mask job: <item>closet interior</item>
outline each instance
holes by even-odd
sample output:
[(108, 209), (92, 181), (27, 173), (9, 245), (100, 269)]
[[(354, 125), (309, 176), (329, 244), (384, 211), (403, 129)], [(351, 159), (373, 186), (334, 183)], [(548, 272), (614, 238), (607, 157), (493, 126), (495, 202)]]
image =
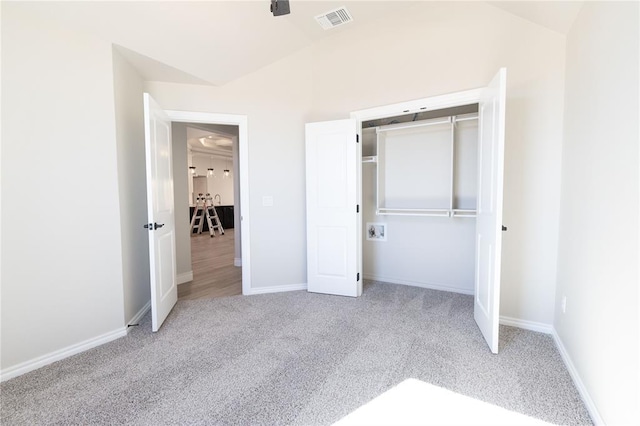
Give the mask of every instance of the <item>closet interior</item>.
[(474, 290), (478, 152), (478, 104), (432, 111), (428, 111), (362, 122), (363, 273), (366, 279), (472, 294)]

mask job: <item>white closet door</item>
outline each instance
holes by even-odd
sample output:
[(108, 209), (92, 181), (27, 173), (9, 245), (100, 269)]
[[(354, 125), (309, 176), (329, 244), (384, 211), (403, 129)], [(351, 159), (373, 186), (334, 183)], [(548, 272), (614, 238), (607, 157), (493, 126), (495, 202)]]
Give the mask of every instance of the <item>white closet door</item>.
[(157, 332), (177, 301), (176, 270), (175, 241), (175, 218), (173, 192), (173, 179), (171, 135), (171, 122), (165, 113), (148, 94), (144, 93), (145, 142), (146, 154), (148, 223), (144, 226), (148, 229), (149, 238), (152, 326), (152, 331)]
[(307, 211), (307, 271), (308, 291), (313, 292), (356, 297), (361, 295), (362, 287), (359, 275), (358, 254), (361, 235), (359, 231), (359, 193), (358, 164), (361, 154), (360, 145), (357, 141), (356, 121), (351, 119), (336, 121), (312, 123), (306, 124), (306, 167)]
[(501, 252), (502, 213), (503, 191), (503, 170), (505, 126), (506, 70), (502, 67), (489, 85), (483, 90), (479, 107), (478, 177), (476, 237), (476, 263), (474, 309), (474, 317), (492, 352), (498, 354)]

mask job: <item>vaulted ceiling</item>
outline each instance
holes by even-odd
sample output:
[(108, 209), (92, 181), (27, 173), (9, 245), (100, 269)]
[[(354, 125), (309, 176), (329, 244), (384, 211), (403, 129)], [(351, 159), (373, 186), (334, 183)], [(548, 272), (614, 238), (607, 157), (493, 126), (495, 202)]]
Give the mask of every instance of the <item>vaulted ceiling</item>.
[[(22, 4), (46, 19), (54, 19), (66, 25), (84, 30), (115, 44), (117, 48), (140, 72), (146, 80), (201, 84), (221, 85), (257, 70), (327, 37), (400, 14), (407, 13), (418, 3), (397, 0), (377, 1), (318, 1), (290, 0), (291, 14), (274, 18), (269, 10), (270, 0), (255, 1), (183, 1), (161, 2), (152, 1), (76, 2), (38, 2)], [(557, 32), (567, 33), (583, 2), (552, 1), (504, 2), (491, 1), (491, 5)], [(352, 23), (324, 31), (313, 18), (317, 15), (345, 5), (354, 18)]]

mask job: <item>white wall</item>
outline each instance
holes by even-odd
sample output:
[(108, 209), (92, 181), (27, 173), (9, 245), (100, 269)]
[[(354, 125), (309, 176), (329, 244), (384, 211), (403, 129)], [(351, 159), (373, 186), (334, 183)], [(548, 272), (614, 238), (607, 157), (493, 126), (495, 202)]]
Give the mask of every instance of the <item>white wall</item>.
[(122, 250), (116, 143), (112, 51), (110, 44), (28, 16), (21, 3), (2, 3), (2, 9), (2, 232), (2, 330), (1, 367), (3, 372), (22, 363), (92, 339), (116, 335), (124, 331), (124, 311)]
[[(413, 9), (373, 25), (350, 29), (346, 27), (313, 46), (246, 77), (219, 88), (162, 83), (147, 83), (148, 89), (164, 108), (171, 109), (248, 114), (249, 119), (252, 240), (251, 253), (254, 287), (306, 282), (304, 186), (304, 122), (347, 118), (352, 111), (484, 86), (502, 65), (508, 68), (504, 220), (509, 229), (504, 235), (501, 311), (502, 315), (548, 324), (552, 324), (555, 291), (564, 79), (564, 36), (482, 3), (417, 2)], [(262, 195), (274, 195), (275, 207), (262, 207)]]
[[(562, 193), (555, 328), (602, 420), (609, 425), (640, 424), (639, 362), (640, 356), (638, 339), (640, 335), (638, 311), (639, 257), (638, 241), (639, 223), (639, 106), (639, 3), (586, 2), (567, 37), (567, 61), (564, 141), (562, 163)], [(560, 307), (564, 295), (567, 299), (565, 314)]]
[(129, 325), (150, 300), (150, 283), (148, 233), (142, 226), (147, 220), (146, 178), (145, 167), (144, 122), (142, 79), (135, 69), (114, 48), (113, 53), (113, 69), (118, 171), (118, 180), (121, 228), (124, 299), (124, 322)]
[(192, 273), (191, 253), (190, 226), (189, 206), (190, 202), (190, 178), (188, 170), (189, 163), (187, 145), (187, 132), (185, 123), (172, 123), (172, 154), (174, 186), (175, 221), (176, 243), (176, 267), (178, 278), (182, 275)]

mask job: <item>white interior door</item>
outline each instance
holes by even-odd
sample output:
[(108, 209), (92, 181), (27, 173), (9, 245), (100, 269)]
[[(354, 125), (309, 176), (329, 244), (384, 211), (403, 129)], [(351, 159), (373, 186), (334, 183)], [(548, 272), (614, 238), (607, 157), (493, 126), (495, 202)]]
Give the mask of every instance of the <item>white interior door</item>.
[(502, 67), (489, 85), (482, 92), (479, 107), (478, 176), (478, 191), (476, 231), (476, 262), (474, 308), (474, 317), (492, 352), (498, 354), (501, 255), (502, 210), (503, 194), (503, 173), (505, 126), (506, 69)]
[(356, 121), (351, 119), (336, 121), (312, 123), (306, 124), (306, 167), (307, 211), (307, 269), (308, 291), (313, 292), (356, 297), (361, 295), (362, 289), (358, 260), (359, 243), (361, 238), (361, 215), (359, 203), (359, 190), (358, 167), (361, 157), (361, 146), (357, 139)]
[(145, 136), (148, 221), (144, 227), (148, 228), (149, 240), (152, 328), (154, 332), (158, 330), (177, 301), (176, 270), (175, 241), (175, 218), (173, 192), (171, 129), (171, 122), (165, 113), (148, 94), (144, 92)]

